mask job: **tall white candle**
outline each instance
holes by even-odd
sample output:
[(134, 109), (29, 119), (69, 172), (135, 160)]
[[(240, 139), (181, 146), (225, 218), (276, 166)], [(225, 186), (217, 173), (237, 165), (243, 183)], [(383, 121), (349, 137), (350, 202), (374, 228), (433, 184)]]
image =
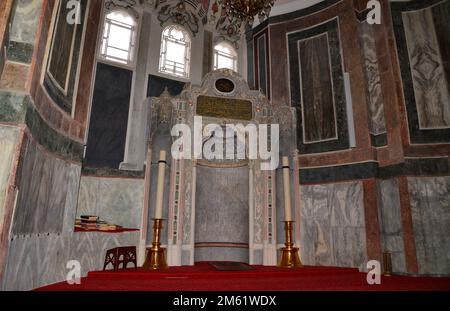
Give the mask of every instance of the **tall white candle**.
[(165, 178), (166, 156), (166, 151), (160, 151), (159, 163), (158, 172), (157, 191), (156, 196), (156, 200), (155, 219), (162, 219), (163, 215), (163, 208), (164, 186)]
[(287, 157), (283, 157), (282, 159), (283, 173), (284, 195), (285, 211), (285, 221), (292, 221), (291, 203), (290, 188), (290, 175), (289, 162), (289, 158)]

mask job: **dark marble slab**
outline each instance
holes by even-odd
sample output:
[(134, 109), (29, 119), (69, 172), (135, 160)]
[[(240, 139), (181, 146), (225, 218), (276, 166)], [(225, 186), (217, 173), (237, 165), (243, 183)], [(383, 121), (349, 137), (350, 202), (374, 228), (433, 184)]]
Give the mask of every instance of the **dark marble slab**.
[(92, 103), (92, 108), (86, 153), (84, 164), (89, 167), (109, 168), (118, 169), (120, 164), (123, 160), (124, 156), (127, 128), (133, 72), (129, 70), (101, 63), (98, 63)]
[(214, 67), (213, 60), (213, 35), (212, 31), (204, 30), (203, 54), (202, 73), (202, 77), (203, 77), (208, 73), (213, 70), (213, 65)]
[(368, 162), (364, 163), (360, 163), (340, 166), (309, 169), (300, 169), (300, 184), (313, 183), (332, 182), (337, 181), (362, 179), (375, 177), (378, 169), (378, 164), (375, 162)]
[(304, 137), (304, 142), (316, 142), (324, 140), (333, 139), (336, 137), (336, 123), (334, 111), (334, 104), (330, 66), (330, 61), (328, 51), (328, 45), (327, 34), (323, 34), (300, 42), (298, 44), (300, 56), (301, 86), (303, 96), (302, 107), (303, 111)]
[(440, 176), (450, 174), (449, 162), (446, 156), (441, 158), (432, 158), (406, 159), (404, 163), (380, 168), (377, 162), (368, 162), (351, 164), (339, 166), (315, 168), (309, 169), (300, 169), (300, 184), (331, 182), (372, 178), (377, 178), (386, 179), (401, 176)]
[[(78, 65), (80, 60), (80, 56), (82, 41), (83, 28), (87, 10), (87, 0), (81, 0), (81, 23), (78, 25), (69, 25), (64, 18), (68, 13), (66, 6), (67, 0), (64, 0), (59, 10), (59, 15), (63, 18), (59, 18), (53, 33), (52, 42), (48, 64), (43, 84), (49, 95), (57, 105), (67, 112), (71, 113)], [(73, 35), (75, 40), (72, 48), (72, 43)], [(73, 28), (76, 27), (75, 34)], [(67, 77), (69, 82), (66, 83)]]
[(83, 167), (82, 170), (82, 175), (84, 176), (101, 177), (118, 177), (133, 178), (137, 178), (141, 179), (144, 178), (145, 174), (145, 166), (143, 171), (137, 171), (123, 170), (107, 168), (99, 168)]
[(268, 95), (270, 89), (269, 82), (268, 68), (269, 70), (268, 63), (268, 35), (269, 34), (265, 33), (255, 39), (255, 44), (257, 53), (256, 55), (257, 63), (256, 61), (257, 66), (256, 77), (256, 86), (263, 94)]
[[(349, 148), (349, 142), (344, 85), (343, 80), (343, 71), (339, 37), (338, 22), (336, 18), (323, 24), (293, 33), (288, 35), (288, 42), (290, 74), (291, 106), (297, 108), (297, 117), (298, 123), (297, 127), (298, 147), (300, 153), (305, 154), (341, 150)], [(323, 34), (327, 34), (328, 47), (316, 48), (316, 53), (319, 53), (322, 48), (326, 48), (330, 50), (325, 52), (330, 55), (329, 63), (332, 67), (326, 66), (325, 60), (323, 60), (323, 72), (319, 72), (321, 76), (331, 73), (332, 84), (333, 88), (333, 98), (324, 99), (315, 103), (312, 107), (305, 103), (309, 97), (302, 98), (302, 82), (300, 76), (313, 76), (318, 68), (304, 68), (300, 65), (310, 61), (306, 56), (306, 60), (303, 55), (299, 55), (299, 43), (310, 38), (316, 37)], [(320, 111), (331, 110), (318, 103), (330, 105), (329, 100), (333, 100), (334, 110), (334, 124), (330, 125), (337, 128), (335, 139), (325, 139), (312, 143), (308, 143), (308, 140), (304, 140), (304, 129), (308, 131), (314, 131), (314, 126), (307, 123), (305, 119), (309, 114), (310, 108)], [(333, 122), (330, 116), (322, 119)]]
[(251, 29), (247, 29), (246, 35), (247, 47), (247, 60), (248, 58), (247, 65), (247, 80), (248, 84), (251, 89), (254, 89), (255, 85), (254, 76), (255, 72), (254, 71), (254, 48), (253, 33)]
[(147, 97), (159, 97), (162, 93), (166, 86), (172, 96), (176, 96), (180, 94), (184, 87), (185, 83), (180, 81), (174, 80), (153, 75), (149, 75), (147, 93)]
[(371, 145), (374, 147), (380, 147), (387, 146), (387, 134), (385, 133), (377, 135), (370, 134), (371, 140)]
[(356, 19), (357, 17), (358, 21), (363, 22), (367, 20), (367, 17), (368, 13), (372, 10), (370, 9), (366, 9), (361, 11), (356, 11), (355, 13), (356, 15)]

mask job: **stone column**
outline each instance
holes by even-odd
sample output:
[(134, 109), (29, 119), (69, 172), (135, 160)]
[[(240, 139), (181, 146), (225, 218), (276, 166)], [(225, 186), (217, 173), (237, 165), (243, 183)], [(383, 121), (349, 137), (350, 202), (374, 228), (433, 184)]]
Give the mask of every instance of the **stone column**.
[(147, 118), (146, 94), (148, 77), (147, 61), (150, 45), (150, 37), (151, 17), (150, 13), (144, 12), (142, 16), (140, 34), (138, 40), (139, 44), (137, 56), (137, 64), (135, 74), (135, 79), (134, 96), (130, 106), (124, 161), (120, 164), (120, 169), (129, 170), (142, 170), (145, 157), (145, 138)]

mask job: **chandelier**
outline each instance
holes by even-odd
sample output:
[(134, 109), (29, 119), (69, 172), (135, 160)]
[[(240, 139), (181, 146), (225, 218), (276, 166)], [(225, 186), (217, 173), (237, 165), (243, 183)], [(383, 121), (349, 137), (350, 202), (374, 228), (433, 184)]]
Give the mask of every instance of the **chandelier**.
[(257, 14), (260, 21), (264, 20), (269, 16), (271, 9), (274, 4), (275, 0), (219, 0), (219, 2), (226, 11), (227, 15), (236, 19), (241, 22), (246, 22), (250, 25), (252, 25), (255, 17)]

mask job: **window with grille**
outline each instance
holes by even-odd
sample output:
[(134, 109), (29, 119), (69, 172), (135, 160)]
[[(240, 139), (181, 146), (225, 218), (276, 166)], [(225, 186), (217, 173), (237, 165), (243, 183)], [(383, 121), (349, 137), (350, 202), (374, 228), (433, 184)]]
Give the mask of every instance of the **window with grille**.
[(189, 77), (191, 45), (191, 40), (189, 35), (181, 26), (172, 25), (164, 29), (162, 35), (161, 52), (160, 57), (159, 72), (179, 77), (187, 78)]
[(223, 68), (227, 68), (233, 70), (233, 71), (237, 71), (237, 60), (238, 56), (237, 53), (233, 47), (229, 44), (225, 42), (221, 42), (214, 47), (214, 70)]
[(125, 64), (132, 64), (134, 59), (137, 22), (131, 15), (123, 11), (113, 11), (107, 14), (105, 18), (100, 57), (107, 60)]

